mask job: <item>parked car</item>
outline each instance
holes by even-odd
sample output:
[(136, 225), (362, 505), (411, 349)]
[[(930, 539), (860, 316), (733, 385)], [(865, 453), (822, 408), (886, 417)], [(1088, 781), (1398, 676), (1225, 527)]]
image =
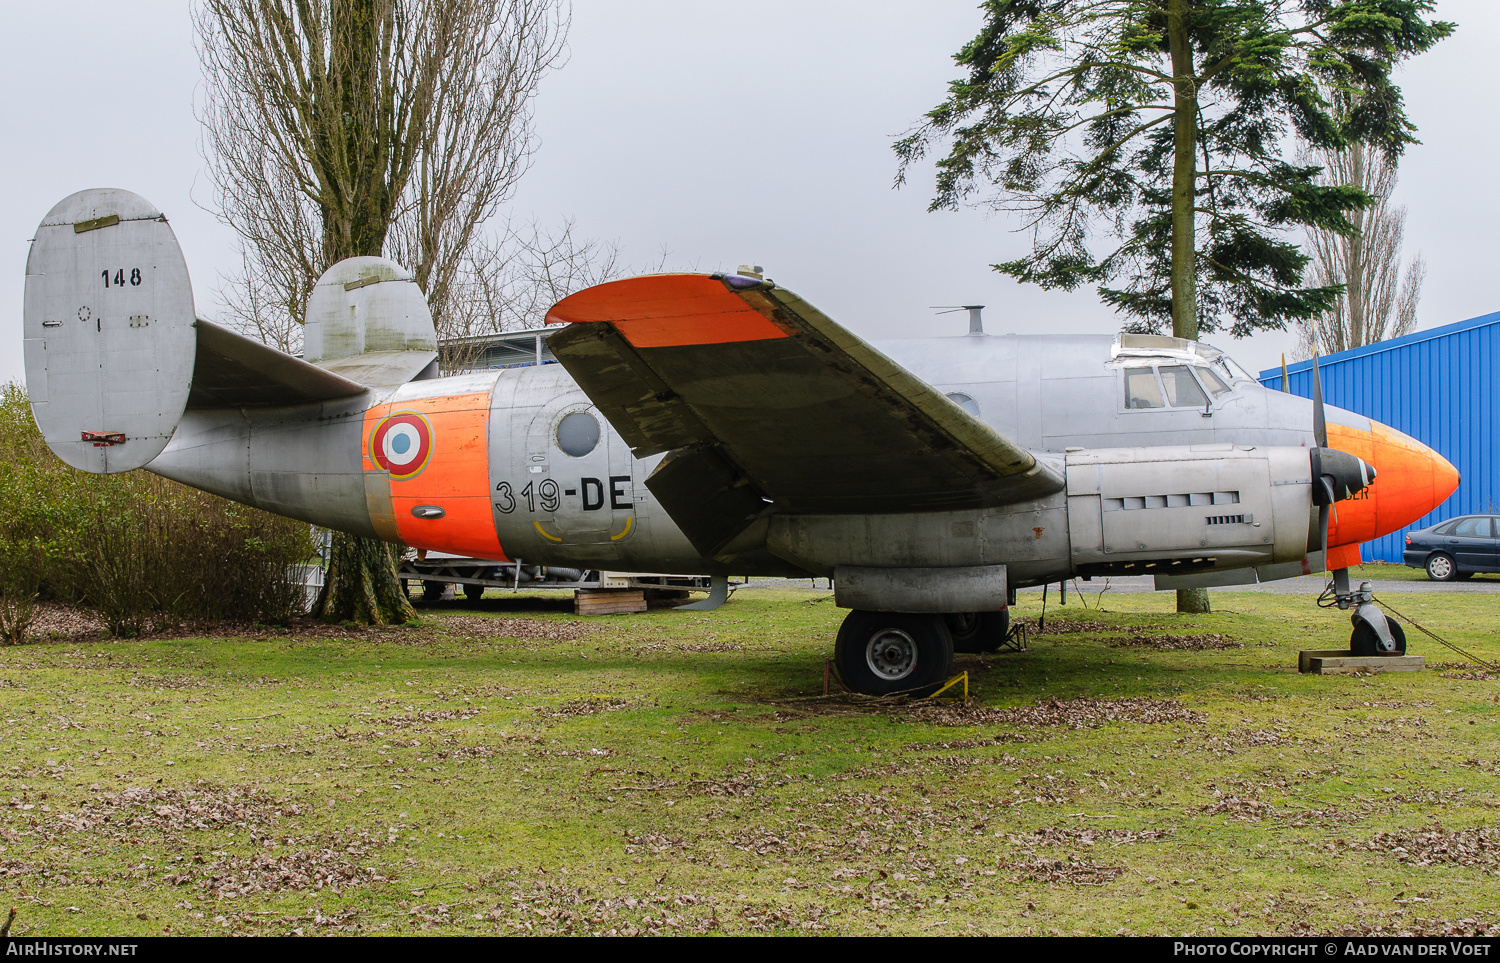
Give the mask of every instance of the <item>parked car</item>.
[(1470, 515), (1452, 519), (1428, 528), (1407, 533), (1403, 558), (1406, 566), (1425, 569), (1430, 579), (1440, 581), (1470, 578), (1475, 572), (1500, 572), (1500, 516), (1486, 515)]

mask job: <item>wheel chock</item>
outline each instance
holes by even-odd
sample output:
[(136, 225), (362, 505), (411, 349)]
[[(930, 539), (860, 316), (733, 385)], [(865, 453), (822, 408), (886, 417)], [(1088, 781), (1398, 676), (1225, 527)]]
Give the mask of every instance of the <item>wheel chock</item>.
[[(952, 677), (940, 688), (926, 698), (937, 699), (950, 689), (961, 683), (962, 687), (962, 701), (966, 703), (969, 699), (968, 688), (968, 672), (964, 671)], [(951, 699), (959, 698), (953, 694), (945, 698)]]

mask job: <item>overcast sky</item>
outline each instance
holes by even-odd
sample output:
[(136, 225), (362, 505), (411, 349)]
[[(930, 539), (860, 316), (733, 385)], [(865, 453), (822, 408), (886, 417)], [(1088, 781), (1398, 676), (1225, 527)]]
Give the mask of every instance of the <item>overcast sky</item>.
[[(581, 233), (618, 241), (628, 262), (648, 264), (665, 252), (669, 269), (719, 270), (752, 261), (846, 326), (870, 339), (964, 332), (965, 314), (937, 315), (929, 306), (983, 303), (990, 332), (1113, 332), (1122, 322), (1089, 291), (1067, 294), (1016, 285), (987, 266), (1025, 254), (1029, 242), (1009, 217), (976, 211), (929, 213), (931, 169), (915, 170), (907, 187), (895, 191), (892, 141), (943, 98), (946, 82), (961, 73), (950, 59), (981, 24), (976, 0), (714, 3), (703, 0), (575, 0), (567, 64), (547, 79), (535, 103), (540, 139), (534, 165), (508, 210), (546, 224), (573, 217)], [(23, 378), (20, 339), (24, 263), (33, 229), (56, 201), (77, 190), (108, 185), (141, 193), (168, 214), (186, 255), (200, 314), (213, 318), (220, 274), (235, 265), (235, 237), (205, 209), (213, 197), (203, 172), (194, 102), (202, 92), (187, 3), (54, 2), (9, 8), (3, 78), (0, 226), (6, 269), (0, 280), (0, 382)], [(1490, 225), (1500, 223), (1500, 195), (1493, 172), (1500, 132), (1500, 4), (1489, 0), (1438, 0), (1438, 15), (1460, 24), (1456, 35), (1397, 74), (1421, 141), (1403, 160), (1396, 201), (1408, 207), (1407, 252), (1421, 251), (1428, 264), (1419, 326), (1435, 327), (1500, 309)], [(1268, 333), (1248, 339), (1209, 338), (1254, 371), (1268, 367), (1293, 346), (1291, 335)]]

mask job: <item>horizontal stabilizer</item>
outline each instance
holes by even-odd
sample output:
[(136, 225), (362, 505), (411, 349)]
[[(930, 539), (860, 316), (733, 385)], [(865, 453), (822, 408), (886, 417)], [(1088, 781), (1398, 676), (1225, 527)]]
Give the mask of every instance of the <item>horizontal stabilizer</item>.
[[(357, 325), (358, 342), (341, 345), (346, 351), (325, 367), (308, 363), (196, 317), (192, 288), (183, 256), (166, 216), (141, 196), (119, 189), (93, 189), (75, 193), (54, 206), (38, 228), (28, 256), (23, 327), (27, 391), (35, 419), (49, 448), (69, 466), (96, 473), (124, 472), (148, 465), (168, 446), (186, 409), (287, 406), (358, 396), (373, 386), (398, 384), (434, 366), (431, 319), (414, 282), (370, 258), (329, 271), (353, 279), (336, 292), (349, 295), (349, 305), (328, 303), (345, 330)], [(399, 283), (381, 285), (388, 275)]]
[(338, 377), (374, 387), (390, 387), (438, 376), (437, 351), (408, 351), (372, 351), (351, 357), (321, 362), (316, 366)]
[(279, 351), (254, 340), (202, 319), (196, 322), (197, 340), (192, 382), (187, 409), (296, 405), (358, 395), (367, 390), (363, 385)]

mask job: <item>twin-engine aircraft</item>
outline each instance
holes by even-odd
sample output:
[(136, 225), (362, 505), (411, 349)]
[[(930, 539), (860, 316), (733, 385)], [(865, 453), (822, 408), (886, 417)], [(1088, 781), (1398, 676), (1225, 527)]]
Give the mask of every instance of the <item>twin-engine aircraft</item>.
[(1333, 569), (1339, 606), (1353, 609), (1353, 647), (1368, 654), (1404, 652), (1404, 637), (1347, 578), (1362, 543), (1425, 516), (1457, 487), (1458, 472), (1434, 451), (1377, 421), (1263, 388), (1213, 347), (1154, 336), (961, 336), (868, 344), (759, 273), (647, 276), (603, 284), (564, 298), (546, 319), (562, 326), (547, 342), (560, 363), (438, 377), (432, 316), (409, 271), (379, 257), (341, 261), (321, 277), (307, 305), (304, 357), (295, 358), (196, 317), (185, 263), (165, 216), (138, 195), (109, 189), (79, 192), (56, 205), (38, 229), (26, 268), (25, 360), (32, 410), (50, 448), (69, 465), (95, 473), (145, 469), (209, 492), (318, 525), (427, 549), (530, 564), (683, 574), (832, 577), (838, 605), (851, 609), (836, 638), (836, 662), (847, 685), (869, 694), (927, 690), (949, 676), (954, 651), (991, 650), (1004, 640), (1013, 590), (1082, 575), (1155, 574), (1157, 588), (1246, 584)]

